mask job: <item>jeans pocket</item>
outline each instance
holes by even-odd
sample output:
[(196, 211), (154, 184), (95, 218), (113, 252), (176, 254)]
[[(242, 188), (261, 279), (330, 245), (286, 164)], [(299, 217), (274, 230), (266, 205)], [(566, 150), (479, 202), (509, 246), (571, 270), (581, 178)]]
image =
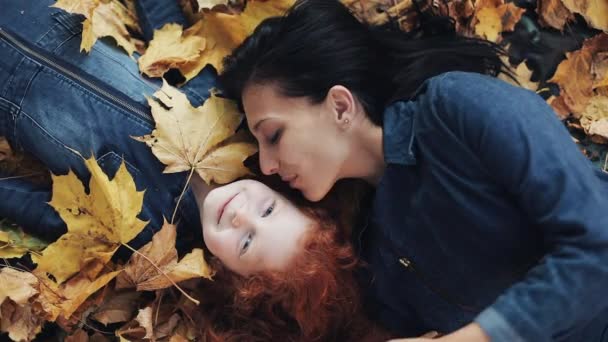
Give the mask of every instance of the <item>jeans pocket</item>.
[(135, 181), (141, 173), (135, 166), (113, 151), (110, 151), (96, 158), (96, 160), (102, 170), (111, 178), (113, 178), (122, 163), (124, 162), (127, 169), (130, 174)]

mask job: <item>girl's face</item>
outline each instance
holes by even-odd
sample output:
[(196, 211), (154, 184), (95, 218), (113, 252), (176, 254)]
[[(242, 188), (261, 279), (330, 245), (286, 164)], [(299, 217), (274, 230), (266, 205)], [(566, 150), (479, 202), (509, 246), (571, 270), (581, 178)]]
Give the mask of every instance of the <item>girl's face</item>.
[(337, 180), (341, 177), (342, 169), (348, 155), (348, 144), (340, 127), (335, 105), (327, 100), (319, 104), (312, 104), (307, 98), (296, 98), (284, 96), (278, 92), (275, 86), (252, 84), (245, 88), (242, 98), (249, 128), (258, 141), (260, 165), (262, 172), (267, 175), (277, 174), (293, 188), (300, 190), (307, 199), (313, 201), (321, 200), (330, 190)]
[(247, 275), (262, 271), (284, 269), (302, 249), (306, 234), (314, 228), (316, 223), (285, 198), (261, 183), (253, 180), (241, 180), (212, 190), (204, 200), (202, 214), (203, 237), (208, 248), (229, 269), (241, 275)]

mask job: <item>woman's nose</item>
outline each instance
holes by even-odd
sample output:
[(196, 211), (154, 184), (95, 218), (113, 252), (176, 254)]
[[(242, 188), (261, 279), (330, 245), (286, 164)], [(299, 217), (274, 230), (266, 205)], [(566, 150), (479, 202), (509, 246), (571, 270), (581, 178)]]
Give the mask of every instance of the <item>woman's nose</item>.
[(268, 151), (268, 149), (260, 146), (259, 154), (259, 158), (260, 166), (262, 173), (266, 175), (271, 175), (277, 173), (279, 168), (279, 164), (277, 160), (272, 152)]

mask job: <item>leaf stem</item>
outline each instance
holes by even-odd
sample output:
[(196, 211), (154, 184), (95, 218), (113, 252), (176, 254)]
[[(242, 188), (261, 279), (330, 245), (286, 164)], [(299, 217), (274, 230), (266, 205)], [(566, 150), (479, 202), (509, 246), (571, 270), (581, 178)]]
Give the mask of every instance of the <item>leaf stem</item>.
[(193, 166), (188, 177), (183, 189), (180, 195), (176, 204), (176, 206), (172, 215), (170, 223), (173, 224), (178, 209), (184, 194), (192, 177), (195, 170), (195, 167)]
[(178, 285), (163, 271), (150, 259), (147, 256), (140, 252), (136, 250), (127, 244), (125, 243), (120, 243), (124, 246), (130, 250), (134, 253), (139, 255), (149, 262), (158, 272), (168, 279), (170, 283), (174, 286), (187, 298), (193, 302), (197, 305), (201, 304), (200, 303), (200, 302), (189, 295)]

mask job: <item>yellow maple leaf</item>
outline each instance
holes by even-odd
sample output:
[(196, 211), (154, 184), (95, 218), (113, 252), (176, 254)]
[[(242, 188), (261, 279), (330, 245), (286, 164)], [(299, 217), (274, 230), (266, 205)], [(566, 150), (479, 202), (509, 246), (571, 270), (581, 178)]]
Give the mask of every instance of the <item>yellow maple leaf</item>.
[[(243, 161), (257, 150), (254, 144), (249, 144), (245, 147), (238, 145), (219, 146), (223, 141), (232, 136), (242, 119), (234, 102), (213, 95), (201, 106), (196, 108), (192, 107), (186, 96), (177, 89), (164, 82), (163, 87), (153, 95), (159, 100), (148, 99), (156, 125), (155, 130), (149, 135), (134, 138), (147, 144), (158, 159), (167, 166), (163, 172), (170, 173), (195, 170), (206, 182), (226, 183), (249, 173), (248, 169), (243, 165)], [(217, 159), (217, 154), (213, 154), (214, 148), (219, 147), (235, 150), (232, 155), (225, 153), (221, 155), (230, 157), (225, 159)], [(231, 177), (219, 177), (215, 164), (221, 164), (224, 172)], [(209, 157), (214, 158), (210, 166)]]
[(235, 48), (250, 34), (260, 22), (269, 17), (281, 15), (294, 4), (295, 0), (278, 0), (268, 1), (252, 0), (247, 2), (247, 6), (241, 14), (235, 15), (212, 11), (202, 13), (202, 19), (197, 22), (183, 33), (184, 37), (188, 37), (197, 36), (205, 39), (205, 48), (201, 53), (199, 58), (195, 61), (183, 64), (178, 68), (185, 78), (189, 80), (198, 74), (207, 64), (212, 64), (220, 73), (223, 58), (229, 54)]
[(181, 25), (175, 24), (167, 24), (160, 29), (154, 31), (154, 36), (145, 53), (138, 61), (140, 71), (151, 77), (161, 77), (168, 70), (174, 68), (178, 69), (185, 64), (196, 60), (200, 55), (201, 51), (205, 49), (205, 39), (197, 36), (182, 36), (182, 29)]
[(587, 107), (591, 98), (595, 96), (597, 91), (601, 93), (602, 86), (594, 88), (594, 82), (596, 77), (601, 77), (601, 75), (595, 75), (591, 72), (594, 65), (594, 57), (604, 52), (608, 52), (608, 34), (601, 33), (584, 41), (581, 49), (576, 51), (566, 53), (566, 59), (559, 64), (554, 75), (549, 81), (558, 84), (560, 88), (560, 95), (557, 99), (566, 106), (569, 111), (573, 114), (575, 118), (580, 118)]
[(582, 15), (590, 26), (608, 32), (608, 0), (561, 0), (564, 6), (572, 12)]
[(93, 158), (85, 160), (85, 164), (92, 175), (89, 183), (90, 193), (86, 193), (83, 185), (71, 170), (66, 176), (53, 176), (53, 190), (52, 199), (49, 203), (59, 214), (68, 227), (68, 232), (60, 237), (57, 241), (51, 244), (42, 252), (42, 256), (33, 256), (33, 260), (38, 264), (37, 271), (51, 273), (60, 284), (77, 272), (86, 264), (98, 259), (103, 264), (109, 260), (117, 248), (123, 243), (127, 243), (139, 233), (147, 223), (136, 217), (142, 209), (144, 191), (137, 191), (133, 180), (123, 161), (111, 182)]
[(81, 49), (89, 53), (98, 38), (107, 37), (112, 37), (120, 47), (122, 47), (129, 55), (138, 50), (138, 46), (144, 45), (142, 42), (131, 37), (127, 28), (137, 31), (139, 30), (135, 13), (120, 2), (116, 0), (103, 1), (101, 0), (59, 0), (53, 6), (64, 10), (71, 13), (75, 13), (84, 15), (86, 19), (83, 23)]
[[(197, 248), (190, 253), (186, 255), (178, 262), (178, 256), (175, 248), (176, 232), (175, 225), (165, 222), (162, 228), (153, 236), (152, 241), (141, 248), (138, 253), (133, 253), (122, 274), (118, 276), (116, 284), (116, 289), (131, 287), (137, 287), (137, 291), (151, 291), (169, 287), (173, 284), (169, 279), (176, 283), (185, 280), (202, 277), (211, 278), (211, 271), (204, 259), (202, 250)], [(150, 263), (153, 262), (164, 274), (159, 273), (156, 267)]]

